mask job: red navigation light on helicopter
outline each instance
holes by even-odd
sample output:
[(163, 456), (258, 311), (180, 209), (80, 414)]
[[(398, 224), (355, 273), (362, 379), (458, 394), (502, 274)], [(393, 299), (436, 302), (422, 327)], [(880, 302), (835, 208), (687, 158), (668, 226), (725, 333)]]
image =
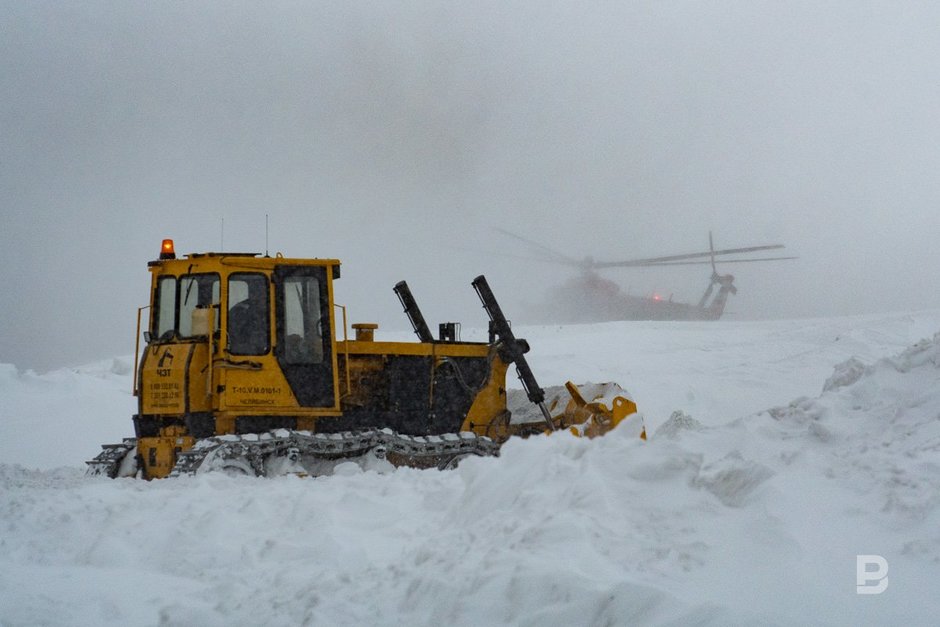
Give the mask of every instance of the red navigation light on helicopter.
[(174, 243), (172, 239), (164, 239), (161, 246), (161, 250), (160, 254), (159, 259), (163, 260), (166, 259), (175, 259), (176, 257), (174, 247)]

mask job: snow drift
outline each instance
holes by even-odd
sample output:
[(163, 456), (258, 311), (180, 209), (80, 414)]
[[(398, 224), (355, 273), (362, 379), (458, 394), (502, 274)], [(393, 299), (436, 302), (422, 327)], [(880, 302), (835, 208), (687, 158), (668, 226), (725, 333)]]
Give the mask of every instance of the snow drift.
[[(596, 625), (677, 624), (934, 624), (940, 605), (935, 594), (940, 554), (940, 335), (913, 344), (909, 334), (940, 325), (940, 311), (915, 314), (795, 322), (618, 324), (530, 329), (533, 369), (548, 384), (567, 362), (566, 376), (582, 380), (615, 379), (629, 389), (647, 418), (652, 438), (645, 443), (616, 431), (592, 442), (564, 434), (508, 442), (500, 458), (469, 459), (452, 472), (400, 470), (381, 475), (347, 464), (331, 477), (258, 479), (214, 474), (157, 483), (85, 478), (79, 461), (129, 431), (133, 402), (124, 360), (45, 375), (0, 370), (0, 390), (7, 401), (3, 416), (0, 480), (0, 624), (73, 624), (167, 625), (430, 624)], [(881, 554), (890, 564), (888, 589), (881, 595), (856, 595), (856, 557), (860, 554)], [(602, 348), (589, 365), (583, 354), (593, 343)]]

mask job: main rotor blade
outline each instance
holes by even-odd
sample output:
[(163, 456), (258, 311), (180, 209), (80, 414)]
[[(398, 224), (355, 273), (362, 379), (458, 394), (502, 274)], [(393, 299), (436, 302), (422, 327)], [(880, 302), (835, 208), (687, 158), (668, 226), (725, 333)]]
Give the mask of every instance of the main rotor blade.
[(583, 262), (572, 258), (551, 248), (521, 236), (517, 235), (499, 227), (494, 227), (500, 232), (507, 236), (517, 239), (542, 252), (545, 256), (545, 260), (572, 266), (583, 267)]
[[(643, 264), (639, 267), (655, 267), (670, 266), (693, 265), (709, 265), (712, 261), (678, 261), (676, 262), (655, 262)], [(776, 257), (724, 260), (719, 262), (723, 265), (731, 263), (755, 262), (798, 259), (798, 257), (792, 256)]]
[[(768, 245), (738, 248), (687, 254), (630, 260), (618, 262), (595, 262), (592, 267), (597, 268), (628, 267), (637, 266), (645, 266), (690, 259), (696, 259), (705, 257), (743, 253), (785, 248), (783, 244), (775, 244), (773, 245)], [(727, 263), (727, 261), (722, 261), (722, 263)]]
[(715, 254), (713, 242), (713, 235), (711, 230), (709, 230), (709, 245), (710, 261), (713, 271), (713, 275), (717, 274), (715, 262)]

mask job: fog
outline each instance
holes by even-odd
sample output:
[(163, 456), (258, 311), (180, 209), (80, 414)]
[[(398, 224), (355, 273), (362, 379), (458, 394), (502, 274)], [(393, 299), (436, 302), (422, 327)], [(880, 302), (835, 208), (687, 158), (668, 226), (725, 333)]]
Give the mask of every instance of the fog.
[[(133, 352), (136, 308), (147, 304), (150, 261), (166, 236), (175, 239), (178, 254), (222, 249), (343, 260), (337, 295), (355, 321), (379, 321), (382, 330), (409, 328), (391, 286), (406, 278), (430, 323), (453, 319), (474, 327), (486, 320), (469, 282), (483, 272), (516, 324), (553, 287), (577, 271), (532, 260), (532, 251), (496, 230), (501, 227), (580, 259), (617, 260), (705, 250), (711, 229), (720, 248), (782, 242), (798, 260), (720, 267), (735, 274), (738, 289), (725, 314), (736, 319), (821, 316), (940, 307), (935, 271), (940, 261), (935, 241), (940, 225), (940, 83), (938, 77), (940, 5), (933, 2), (674, 2), (276, 3), (10, 2), (0, 4), (0, 203), (0, 302), (3, 318), (0, 361), (40, 370)], [(604, 271), (604, 276), (634, 293), (665, 293), (695, 303), (707, 284), (709, 268), (692, 267)]]

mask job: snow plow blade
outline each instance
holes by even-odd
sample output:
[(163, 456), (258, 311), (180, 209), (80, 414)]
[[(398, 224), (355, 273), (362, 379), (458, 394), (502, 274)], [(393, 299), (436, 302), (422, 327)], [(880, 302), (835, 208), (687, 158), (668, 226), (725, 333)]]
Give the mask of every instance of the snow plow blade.
[(642, 416), (637, 415), (637, 406), (618, 384), (610, 382), (597, 384), (590, 383), (579, 386), (568, 380), (565, 386), (570, 398), (563, 412), (552, 419), (561, 428), (566, 428), (575, 436), (592, 438), (608, 433), (633, 415), (635, 417), (629, 421), (629, 426), (642, 440), (647, 438)]
[(565, 430), (577, 436), (592, 438), (603, 435), (616, 428), (631, 431), (635, 436), (645, 440), (646, 434), (642, 415), (637, 413), (637, 406), (629, 395), (619, 384), (611, 382), (575, 384), (569, 381), (563, 386), (551, 386), (544, 389), (546, 404), (551, 414), (552, 430), (546, 429), (537, 408), (526, 403), (524, 391), (511, 390), (508, 403), (513, 414), (505, 433), (498, 434), (496, 439), (502, 441), (511, 435), (524, 436)]

